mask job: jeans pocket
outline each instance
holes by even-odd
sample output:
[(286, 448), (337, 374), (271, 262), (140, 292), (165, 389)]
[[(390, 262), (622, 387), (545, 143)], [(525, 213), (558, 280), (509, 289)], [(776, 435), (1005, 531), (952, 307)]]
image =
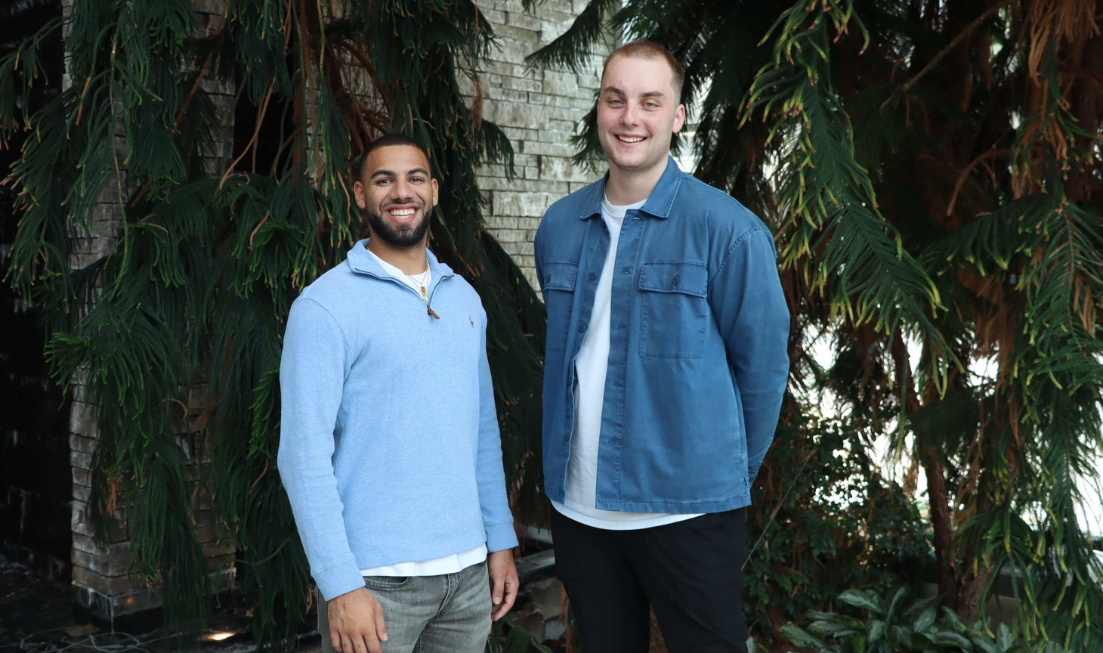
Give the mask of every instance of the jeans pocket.
[(363, 579), (365, 587), (371, 590), (391, 590), (401, 588), (410, 581), (410, 577), (369, 576), (365, 576)]

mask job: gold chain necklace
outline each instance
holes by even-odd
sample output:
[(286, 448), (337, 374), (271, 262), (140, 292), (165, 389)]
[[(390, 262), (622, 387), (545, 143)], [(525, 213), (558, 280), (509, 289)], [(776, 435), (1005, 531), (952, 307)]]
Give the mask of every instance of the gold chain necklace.
[(420, 274), (421, 280), (412, 275), (403, 272), (403, 274), (418, 286), (418, 290), (424, 302), (427, 301), (427, 293), (426, 280), (431, 270), (428, 266), (428, 262), (426, 262), (427, 267), (426, 271)]

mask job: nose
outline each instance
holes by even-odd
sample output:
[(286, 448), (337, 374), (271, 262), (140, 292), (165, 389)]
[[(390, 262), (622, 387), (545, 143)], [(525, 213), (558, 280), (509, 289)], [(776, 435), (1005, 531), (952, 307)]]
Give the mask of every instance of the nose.
[(392, 200), (406, 200), (412, 197), (411, 188), (410, 184), (404, 179), (399, 177), (391, 187), (391, 196)]
[(638, 124), (638, 110), (633, 104), (627, 104), (624, 110), (621, 114), (621, 125), (630, 126)]

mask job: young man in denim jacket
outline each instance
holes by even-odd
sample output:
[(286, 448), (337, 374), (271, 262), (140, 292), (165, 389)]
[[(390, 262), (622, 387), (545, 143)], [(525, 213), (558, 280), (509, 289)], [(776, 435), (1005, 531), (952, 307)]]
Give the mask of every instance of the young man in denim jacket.
[(679, 100), (685, 71), (662, 46), (639, 40), (616, 50), (605, 62), (597, 108), (597, 130), (610, 167), (604, 178), (554, 203), (546, 213), (535, 238), (536, 267), (548, 314), (543, 421), (544, 488), (552, 501), (557, 573), (567, 589), (585, 651), (646, 653), (649, 639), (649, 603), (653, 608), (671, 653), (746, 651), (747, 630), (741, 611), (741, 573), (750, 488), (773, 437), (788, 376), (787, 344), (789, 315), (778, 276), (774, 243), (769, 229), (735, 199), (681, 171), (669, 154), (671, 138), (685, 123), (685, 109)]

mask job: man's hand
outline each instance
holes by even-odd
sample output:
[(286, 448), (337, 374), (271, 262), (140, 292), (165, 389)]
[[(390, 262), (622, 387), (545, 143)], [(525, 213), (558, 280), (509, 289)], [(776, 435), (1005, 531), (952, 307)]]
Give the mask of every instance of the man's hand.
[(488, 558), (488, 571), (492, 581), (492, 620), (496, 621), (502, 618), (513, 606), (519, 589), (519, 579), (514, 561), (512, 548), (491, 553)]
[(328, 602), (329, 627), (332, 647), (337, 651), (343, 653), (382, 653), (380, 641), (388, 641), (382, 608), (378, 601), (367, 588), (360, 588), (353, 591), (336, 597)]

